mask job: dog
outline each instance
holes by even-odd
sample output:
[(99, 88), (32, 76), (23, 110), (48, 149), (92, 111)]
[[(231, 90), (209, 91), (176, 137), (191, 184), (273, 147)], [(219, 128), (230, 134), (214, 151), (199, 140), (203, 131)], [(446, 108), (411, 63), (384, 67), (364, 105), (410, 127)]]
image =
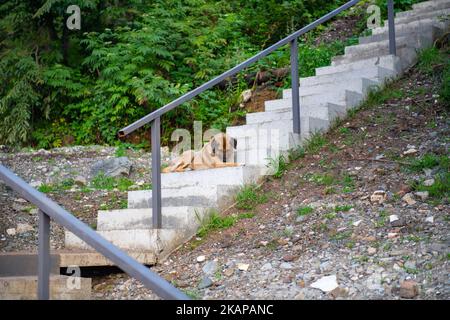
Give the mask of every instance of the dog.
[(235, 167), (239, 165), (234, 161), (235, 151), (237, 147), (237, 140), (223, 133), (220, 133), (213, 136), (212, 138), (200, 151), (196, 152), (192, 150), (186, 151), (178, 157), (171, 161), (170, 165), (162, 170), (163, 173), (177, 172), (181, 172), (189, 170), (202, 170), (214, 168)]

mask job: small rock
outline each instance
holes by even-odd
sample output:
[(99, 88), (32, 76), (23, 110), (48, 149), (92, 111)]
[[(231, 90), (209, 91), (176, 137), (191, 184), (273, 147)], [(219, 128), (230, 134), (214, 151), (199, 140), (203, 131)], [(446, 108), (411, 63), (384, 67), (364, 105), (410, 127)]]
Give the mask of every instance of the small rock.
[(14, 228), (10, 228), (6, 230), (6, 232), (9, 236), (13, 236), (16, 235), (16, 229)]
[(381, 204), (385, 202), (387, 196), (385, 191), (381, 190), (377, 190), (371, 195), (370, 200), (373, 203), (377, 203)]
[(396, 215), (390, 215), (389, 218), (390, 223), (392, 223), (399, 220), (399, 217)]
[(284, 256), (283, 257), (283, 261), (288, 262), (292, 262), (296, 257), (293, 255), (288, 254)]
[(199, 289), (204, 289), (209, 287), (213, 285), (213, 284), (212, 280), (208, 277), (203, 277), (199, 285), (198, 286)]
[(359, 220), (352, 223), (352, 225), (356, 227), (359, 226), (362, 221), (363, 220)]
[(252, 91), (253, 90), (250, 89), (246, 90), (242, 92), (240, 97), (242, 102), (245, 103), (249, 101), (252, 97)]
[(419, 288), (418, 284), (414, 281), (410, 280), (405, 280), (407, 281), (403, 281), (400, 286), (400, 291), (399, 293), (401, 298), (411, 299), (415, 297), (419, 294)]
[(305, 300), (305, 296), (303, 292), (301, 292), (297, 294), (294, 298), (296, 300)]
[(266, 246), (267, 246), (269, 242), (267, 241), (260, 241), (260, 244), (265, 247)]
[(404, 201), (409, 205), (413, 205), (417, 203), (416, 202), (414, 199), (412, 194), (410, 193), (408, 193), (404, 195), (402, 199)]
[(23, 223), (19, 224), (18, 223), (16, 230), (18, 234), (20, 234), (28, 232), (33, 230), (34, 229), (31, 225)]
[(411, 148), (406, 151), (402, 153), (405, 155), (408, 155), (415, 154), (419, 151), (418, 150), (414, 148)]
[(130, 173), (132, 165), (130, 161), (127, 157), (119, 157), (117, 158), (113, 158), (97, 161), (93, 166), (91, 170), (92, 176), (95, 176), (102, 172), (105, 176), (114, 177), (118, 177), (124, 175), (128, 176)]
[(76, 176), (74, 179), (74, 183), (77, 185), (83, 187), (81, 186), (86, 186), (88, 183), (87, 179), (85, 177), (81, 176)]
[(432, 216), (428, 217), (425, 219), (425, 222), (433, 224), (434, 222), (434, 217)]
[(248, 264), (242, 263), (238, 263), (237, 266), (240, 271), (247, 271), (250, 265)]
[(377, 251), (377, 249), (372, 247), (369, 247), (367, 251), (369, 255), (374, 255)]
[(218, 267), (218, 263), (215, 261), (209, 261), (203, 266), (202, 271), (207, 275), (212, 275), (216, 272)]
[(267, 271), (273, 269), (272, 265), (271, 263), (268, 263), (264, 264), (261, 268), (262, 271)]
[(391, 239), (398, 237), (400, 235), (397, 233), (388, 233), (388, 238)]
[(319, 289), (323, 291), (324, 292), (330, 292), (337, 288), (339, 285), (338, 286), (336, 275), (329, 275), (331, 276), (326, 276), (312, 283), (311, 286), (313, 288)]
[(206, 259), (207, 258), (203, 255), (199, 256), (198, 256), (196, 260), (197, 260), (198, 263), (201, 263), (205, 261)]
[(427, 191), (420, 191), (422, 192), (417, 192), (414, 194), (422, 200), (422, 201), (426, 201), (429, 197), (429, 192)]
[(228, 277), (231, 277), (234, 273), (234, 269), (232, 268), (228, 268), (224, 271), (224, 275)]
[(292, 264), (285, 262), (284, 262), (280, 264), (280, 268), (283, 269), (288, 270), (293, 269), (293, 268)]
[(347, 297), (348, 293), (348, 292), (345, 288), (337, 287), (337, 288), (331, 291), (330, 294), (333, 298), (343, 297)]
[(423, 184), (425, 186), (429, 187), (433, 185), (434, 185), (435, 181), (434, 179), (428, 179), (424, 181)]

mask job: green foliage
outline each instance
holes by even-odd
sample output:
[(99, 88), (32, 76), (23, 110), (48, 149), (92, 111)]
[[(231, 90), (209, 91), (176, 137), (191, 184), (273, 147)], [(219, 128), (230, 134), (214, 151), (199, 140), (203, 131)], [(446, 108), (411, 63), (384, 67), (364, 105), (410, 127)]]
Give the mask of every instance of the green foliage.
[(327, 140), (322, 133), (314, 133), (307, 139), (305, 148), (306, 152), (311, 153), (309, 154), (314, 154), (318, 152), (327, 144)]
[(238, 219), (234, 216), (222, 216), (217, 213), (218, 212), (213, 212), (207, 220), (207, 221), (203, 223), (203, 224), (197, 233), (198, 236), (203, 238), (204, 237), (211, 232), (215, 230), (226, 229), (231, 227), (235, 224)]
[(302, 206), (297, 209), (297, 215), (302, 216), (304, 216), (312, 213), (315, 210), (312, 207), (308, 206)]
[(334, 211), (337, 212), (346, 212), (350, 211), (353, 207), (352, 205), (341, 205), (343, 206), (338, 205), (336, 207), (335, 205)]
[(246, 210), (251, 210), (255, 208), (255, 206), (264, 203), (268, 200), (267, 195), (260, 193), (256, 185), (250, 185), (242, 187), (236, 196), (236, 208)]
[(269, 162), (268, 166), (272, 172), (272, 176), (278, 179), (282, 177), (284, 173), (287, 169), (287, 163), (285, 157), (282, 155), (280, 155), (275, 158), (268, 158)]
[[(70, 0), (5, 0), (0, 5), (0, 71), (3, 81), (0, 90), (0, 143), (15, 145), (31, 142), (41, 148), (51, 148), (69, 144), (115, 143), (118, 129), (151, 112), (249, 57), (253, 54), (342, 4), (344, 0), (243, 1), (239, 0), (158, 0), (152, 1), (132, 0), (126, 1)], [(163, 117), (163, 143), (167, 143), (171, 133), (168, 128), (190, 128), (193, 119), (204, 121), (204, 125), (222, 129), (244, 114), (237, 102), (240, 92), (247, 87), (240, 74), (236, 83), (224, 90), (212, 89)], [(316, 46), (302, 41), (299, 46), (301, 76), (311, 75), (316, 67), (328, 64), (332, 56), (343, 50), (344, 42)], [(82, 12), (82, 31), (68, 31), (65, 27), (66, 9), (71, 4), (79, 5)], [(285, 67), (289, 62), (288, 50), (284, 49), (268, 57), (249, 71), (258, 71), (275, 65)]]
[(439, 166), (449, 171), (450, 167), (450, 160), (448, 156), (441, 155), (441, 156), (432, 153), (428, 153), (419, 158), (412, 160), (408, 167), (411, 171), (417, 172), (421, 172), (424, 169), (431, 169), (435, 167)]

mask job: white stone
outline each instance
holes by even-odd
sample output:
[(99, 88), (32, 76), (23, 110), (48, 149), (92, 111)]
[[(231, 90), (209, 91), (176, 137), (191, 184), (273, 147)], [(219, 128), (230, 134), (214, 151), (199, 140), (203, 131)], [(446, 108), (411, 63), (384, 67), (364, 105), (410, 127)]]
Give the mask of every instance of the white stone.
[(198, 263), (201, 263), (205, 261), (206, 259), (207, 258), (203, 255), (199, 256), (198, 256), (196, 260), (197, 260)]
[(409, 155), (414, 154), (418, 152), (419, 151), (413, 148), (412, 148), (410, 149), (409, 149), (402, 154), (407, 155)]
[(414, 199), (412, 194), (410, 193), (408, 193), (404, 195), (402, 199), (404, 201), (409, 205), (413, 205), (417, 203), (416, 202)]
[(422, 201), (426, 201), (429, 197), (429, 192), (427, 191), (420, 191), (422, 192), (417, 192), (414, 194), (422, 200)]
[(243, 91), (241, 95), (241, 101), (245, 103), (249, 101), (252, 97), (252, 90), (250, 89)]
[(363, 221), (361, 220), (360, 220), (353, 222), (353, 224), (352, 225), (356, 227), (360, 225), (359, 224)]
[(425, 219), (425, 222), (430, 223), (434, 223), (434, 217), (432, 216), (428, 217)]
[(394, 222), (399, 220), (399, 217), (396, 215), (390, 215), (389, 218), (390, 223)]
[(313, 288), (319, 289), (323, 291), (324, 292), (329, 292), (337, 288), (339, 285), (338, 286), (336, 275), (329, 275), (331, 276), (326, 276), (312, 283), (311, 286)]
[(248, 264), (242, 263), (238, 263), (237, 266), (240, 271), (247, 271), (250, 265)]
[(428, 179), (426, 180), (425, 180), (423, 184), (425, 185), (423, 186), (428, 186), (428, 187), (432, 186), (435, 182), (435, 180), (433, 179)]
[(380, 204), (384, 203), (386, 199), (386, 192), (383, 190), (377, 190), (372, 194), (370, 198), (371, 202), (378, 202)]
[(11, 236), (14, 236), (16, 233), (16, 229), (14, 228), (10, 228), (6, 230), (6, 233)]

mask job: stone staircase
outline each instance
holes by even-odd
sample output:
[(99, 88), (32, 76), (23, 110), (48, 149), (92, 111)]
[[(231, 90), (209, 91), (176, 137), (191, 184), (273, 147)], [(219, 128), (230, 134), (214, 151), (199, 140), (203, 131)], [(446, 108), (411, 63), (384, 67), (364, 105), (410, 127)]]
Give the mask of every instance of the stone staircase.
[[(265, 102), (265, 111), (247, 114), (245, 125), (227, 128), (227, 134), (237, 139), (237, 160), (241, 165), (240, 167), (162, 174), (162, 203), (163, 229), (158, 230), (152, 229), (151, 191), (133, 191), (128, 193), (128, 210), (99, 211), (98, 216), (97, 231), (108, 240), (133, 255), (140, 257), (141, 263), (152, 264), (164, 259), (178, 247), (195, 235), (203, 220), (207, 218), (212, 209), (221, 210), (233, 203), (234, 195), (242, 186), (257, 182), (265, 175), (270, 173), (269, 160), (288, 153), (292, 149), (302, 145), (314, 132), (327, 130), (336, 118), (345, 116), (348, 110), (356, 107), (364, 101), (371, 90), (382, 88), (386, 82), (397, 77), (414, 64), (420, 49), (430, 47), (437, 38), (447, 32), (449, 27), (450, 0), (435, 0), (420, 3), (413, 6), (413, 10), (397, 14), (395, 21), (396, 27), (397, 56), (389, 55), (389, 47), (387, 21), (384, 26), (373, 30), (371, 36), (361, 38), (358, 45), (350, 46), (345, 49), (345, 54), (334, 58), (331, 66), (316, 69), (315, 77), (300, 78), (301, 134), (294, 134), (292, 128), (291, 90), (283, 90), (283, 98)], [(89, 247), (70, 232), (66, 232), (66, 248), (76, 256), (89, 252)], [(80, 266), (92, 264), (92, 260), (79, 258), (76, 262)], [(97, 258), (96, 265), (101, 265), (102, 261)]]

